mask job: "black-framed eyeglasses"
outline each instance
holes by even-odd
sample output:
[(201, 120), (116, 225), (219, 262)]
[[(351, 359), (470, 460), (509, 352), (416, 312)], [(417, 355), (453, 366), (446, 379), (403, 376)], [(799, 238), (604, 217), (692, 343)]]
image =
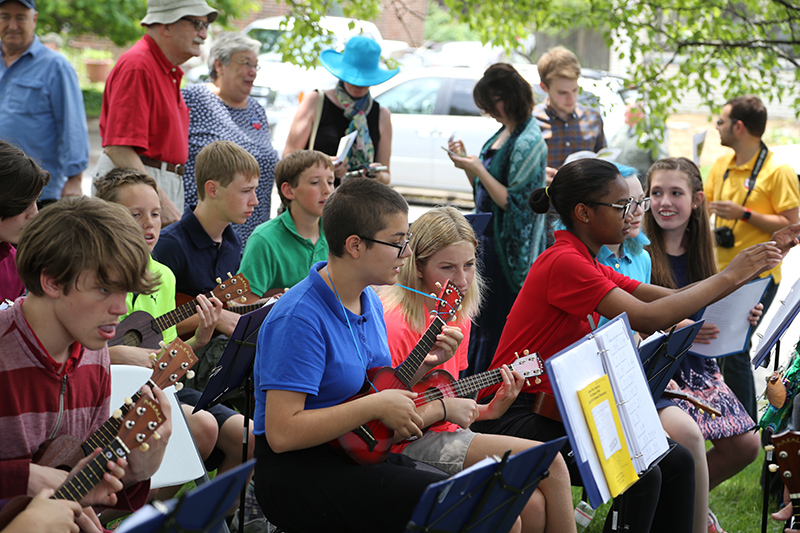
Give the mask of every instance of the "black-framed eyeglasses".
[(189, 17), (183, 17), (181, 20), (187, 21), (193, 24), (196, 31), (200, 32), (201, 31), (208, 28), (211, 23), (203, 20)]
[(636, 200), (633, 201), (632, 212), (636, 212), (636, 211), (640, 206), (643, 213), (648, 211), (651, 206), (651, 197), (646, 197), (641, 200), (636, 201)]
[(611, 207), (622, 210), (622, 218), (625, 219), (630, 212), (633, 206), (636, 202), (631, 196), (626, 203), (621, 205), (617, 204), (602, 202), (591, 201), (586, 203)]
[(234, 63), (243, 66), (248, 69), (253, 69), (257, 71), (257, 72), (260, 71), (261, 67), (260, 65), (251, 63), (249, 59), (244, 59), (242, 60), (235, 60)]
[(365, 237), (358, 235), (361, 239), (375, 243), (381, 244), (392, 247), (398, 249), (397, 257), (400, 258), (403, 254), (407, 248), (411, 237), (413, 236), (409, 231), (407, 239), (401, 244), (392, 243)]

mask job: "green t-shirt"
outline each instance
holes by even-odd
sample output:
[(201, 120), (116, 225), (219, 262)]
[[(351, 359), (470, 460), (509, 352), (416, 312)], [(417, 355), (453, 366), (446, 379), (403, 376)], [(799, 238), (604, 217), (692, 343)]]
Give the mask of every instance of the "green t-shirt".
[[(176, 281), (175, 277), (171, 270), (151, 257), (148, 266), (149, 271), (160, 276), (160, 281), (155, 293), (147, 295), (128, 293), (126, 300), (128, 313), (120, 317), (121, 321), (134, 311), (144, 311), (156, 318), (175, 309)], [(163, 341), (169, 345), (177, 336), (176, 326), (172, 326), (163, 332)]]
[(264, 295), (268, 290), (288, 288), (305, 278), (313, 264), (327, 259), (328, 251), (327, 242), (323, 233), (321, 219), (319, 225), (320, 237), (316, 244), (298, 234), (291, 213), (287, 210), (280, 215), (258, 226), (247, 240), (241, 263), (240, 270), (249, 282), (252, 292), (258, 295)]

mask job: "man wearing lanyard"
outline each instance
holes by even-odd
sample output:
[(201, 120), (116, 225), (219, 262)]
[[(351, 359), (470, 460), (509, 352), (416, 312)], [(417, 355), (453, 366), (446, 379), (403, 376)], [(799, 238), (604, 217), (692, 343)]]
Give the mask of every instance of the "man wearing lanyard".
[(20, 148), (50, 173), (50, 179), (39, 199), (40, 205), (54, 202), (63, 197), (81, 195), (81, 179), (89, 158), (89, 142), (83, 98), (75, 71), (62, 55), (46, 47), (35, 34), (38, 14), (34, 0), (0, 0), (0, 105), (0, 138)]
[[(712, 167), (704, 188), (710, 211), (716, 218), (717, 258), (720, 269), (724, 268), (739, 251), (754, 244), (768, 240), (773, 232), (788, 225), (797, 223), (800, 200), (797, 176), (790, 166), (776, 160), (761, 139), (766, 127), (767, 111), (760, 99), (755, 96), (741, 96), (728, 101), (723, 108), (717, 123), (721, 144), (734, 150), (733, 154), (720, 157)], [(754, 380), (749, 360), (750, 342), (743, 352), (720, 359), (719, 364), (727, 383), (743, 404), (752, 418), (757, 421)], [(776, 293), (781, 278), (780, 265), (772, 270), (762, 273), (761, 277), (774, 276), (761, 301), (766, 312)]]
[(183, 183), (182, 176), (188, 155), (189, 111), (179, 90), (183, 71), (178, 67), (191, 58), (200, 55), (200, 45), (206, 40), (208, 25), (217, 18), (218, 12), (207, 4), (205, 0), (148, 0), (148, 11), (141, 23), (145, 28), (146, 35), (129, 50), (122, 55), (112, 71), (106, 83), (100, 120), (100, 131), (104, 151), (94, 172), (95, 178), (104, 175), (113, 167), (131, 167), (151, 175), (157, 181), (162, 209), (162, 218), (165, 225), (180, 220), (184, 205)]

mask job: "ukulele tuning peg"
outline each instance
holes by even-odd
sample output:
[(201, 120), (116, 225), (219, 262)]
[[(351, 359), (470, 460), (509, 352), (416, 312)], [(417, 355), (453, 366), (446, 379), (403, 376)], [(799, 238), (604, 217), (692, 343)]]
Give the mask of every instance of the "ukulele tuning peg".
[(151, 361), (155, 361), (157, 360), (157, 356), (155, 353), (151, 353), (148, 355), (148, 359)]
[(457, 311), (461, 311), (462, 310), (462, 306), (460, 305), (458, 305), (457, 310)]
[(195, 373), (193, 370), (189, 370), (186, 374), (187, 378), (189, 379), (193, 379), (195, 375)]
[(520, 357), (518, 352), (514, 352), (514, 355), (516, 359), (520, 359), (518, 358)]
[(769, 444), (765, 446), (764, 447), (765, 452), (770, 452), (774, 451), (774, 445), (770, 444)]
[(441, 283), (437, 281), (436, 283), (435, 281), (435, 285), (436, 287), (441, 289), (442, 287)]
[(430, 296), (434, 298), (438, 298), (438, 297), (435, 293), (431, 292), (433, 293), (430, 293)]
[(179, 382), (175, 384), (175, 388), (177, 392), (180, 392), (183, 388), (184, 387), (183, 383), (181, 383)]
[(241, 303), (246, 303), (247, 299), (246, 297), (242, 296), (240, 299)]
[(523, 352), (524, 357), (525, 356), (528, 356), (530, 353), (531, 352), (527, 349), (526, 348)]
[(161, 439), (161, 435), (156, 431), (153, 432), (153, 438), (154, 436), (155, 440), (159, 440)]
[(530, 387), (530, 385), (531, 385), (529, 380), (527, 379), (525, 380), (526, 386)]
[(142, 443), (139, 447), (139, 449), (143, 452), (147, 452), (149, 449), (149, 444), (147, 443)]
[(769, 464), (768, 467), (769, 471), (773, 473), (777, 472), (779, 468), (778, 465), (773, 463), (774, 464)]
[(116, 419), (121, 419), (122, 417), (122, 411), (119, 409), (118, 409), (114, 411), (113, 416)]
[(219, 277), (218, 276), (215, 280), (217, 284), (220, 284), (222, 281), (223, 280)]
[(158, 343), (162, 350), (167, 348), (167, 347), (166, 343), (162, 340)]
[(133, 401), (131, 397), (126, 397), (124, 401), (125, 404), (130, 406), (131, 405), (133, 404)]
[(537, 377), (535, 379), (535, 383), (538, 384), (542, 383), (541, 382), (541, 378)]
[(228, 278), (232, 278), (233, 277), (231, 273), (229, 272), (226, 273), (226, 274)]

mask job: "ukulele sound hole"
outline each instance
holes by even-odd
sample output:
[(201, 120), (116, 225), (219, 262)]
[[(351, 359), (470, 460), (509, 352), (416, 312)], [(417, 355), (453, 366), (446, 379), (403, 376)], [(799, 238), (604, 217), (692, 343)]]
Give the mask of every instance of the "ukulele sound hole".
[(137, 347), (140, 346), (143, 340), (142, 334), (136, 330), (128, 330), (123, 336), (123, 343), (128, 346), (133, 346)]

